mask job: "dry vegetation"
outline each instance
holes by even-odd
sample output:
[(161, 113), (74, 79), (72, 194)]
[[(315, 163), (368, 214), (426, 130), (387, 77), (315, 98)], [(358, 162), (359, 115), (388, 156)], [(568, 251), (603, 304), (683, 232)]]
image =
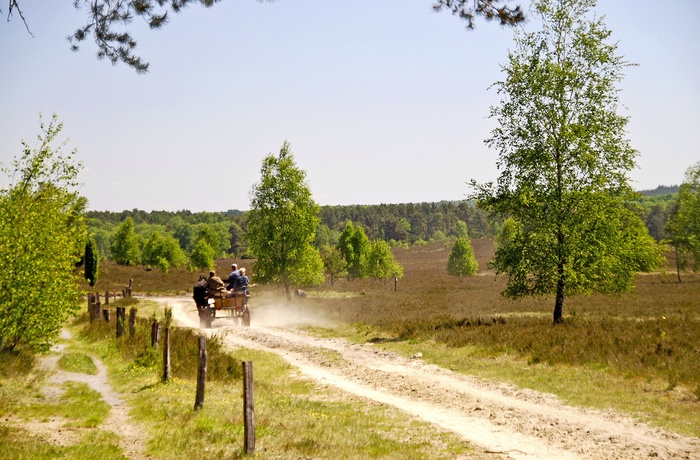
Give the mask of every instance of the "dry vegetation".
[[(512, 301), (499, 296), (506, 281), (486, 268), (494, 250), (491, 240), (473, 240), (474, 250), (481, 269), (479, 274), (461, 282), (445, 273), (450, 246), (444, 242), (395, 250), (396, 258), (405, 267), (405, 275), (398, 283), (398, 292), (394, 292), (394, 282), (369, 279), (350, 281), (343, 279), (307, 290), (310, 297), (294, 299), (289, 307), (307, 310), (321, 318), (340, 323), (362, 325), (371, 335), (367, 340), (384, 341), (434, 341), (450, 348), (477, 347), (481, 355), (508, 354), (526, 359), (530, 364), (539, 363), (594, 366), (628, 378), (663, 379), (670, 390), (681, 384), (700, 399), (700, 302), (700, 275), (686, 273), (681, 284), (677, 282), (674, 272), (638, 275), (636, 288), (632, 293), (617, 297), (596, 295), (567, 298), (564, 306), (565, 324), (555, 327), (551, 325), (553, 298)], [(108, 263), (102, 265), (98, 290), (120, 290), (133, 277), (135, 293), (188, 294), (199, 273), (175, 270), (168, 274), (146, 270), (142, 267), (120, 267)], [(281, 290), (270, 286), (260, 286), (254, 291), (259, 305)], [(217, 272), (226, 275), (231, 260), (219, 260)], [(249, 267), (252, 261), (237, 261)]]

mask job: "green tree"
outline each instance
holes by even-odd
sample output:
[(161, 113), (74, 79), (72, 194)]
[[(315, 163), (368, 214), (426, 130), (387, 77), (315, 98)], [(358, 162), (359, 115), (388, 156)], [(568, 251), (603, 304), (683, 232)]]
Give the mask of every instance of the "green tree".
[(191, 266), (195, 269), (210, 270), (214, 267), (215, 251), (203, 238), (195, 242), (190, 257)]
[(370, 243), (368, 253), (366, 268), (366, 276), (372, 277), (378, 279), (399, 278), (403, 276), (403, 267), (396, 261), (393, 253), (388, 243), (383, 240), (375, 240)]
[(109, 254), (109, 246), (112, 235), (110, 231), (106, 229), (102, 228), (97, 228), (89, 227), (89, 230), (96, 244), (96, 250), (101, 258), (106, 258), (106, 254)]
[(215, 250), (215, 258), (225, 257), (231, 248), (231, 237), (229, 233), (229, 226), (224, 223), (205, 223), (197, 225), (196, 235), (194, 241), (196, 242), (203, 239), (205, 241)]
[(63, 126), (55, 115), (47, 127), (42, 120), (37, 147), (33, 149), (23, 141), (23, 153), (12, 161), (11, 169), (1, 168), (9, 177), (9, 186), (0, 190), (0, 303), (0, 348), (14, 349), (18, 346), (27, 346), (39, 351), (48, 349), (58, 336), (63, 324), (79, 310), (78, 278), (73, 270), (82, 255), (86, 234), (84, 211), (86, 200), (78, 195), (76, 178), (82, 166), (73, 160), (75, 151), (65, 155), (60, 152), (65, 143), (57, 148), (52, 147)]
[(467, 224), (463, 221), (458, 219), (453, 225), (451, 233), (454, 236), (458, 238), (468, 237), (469, 235)]
[(231, 223), (228, 230), (229, 236), (229, 243), (230, 249), (234, 255), (239, 257), (245, 254), (247, 250), (247, 244), (245, 241), (245, 235), (243, 229), (236, 223)]
[(700, 265), (700, 161), (686, 171), (684, 181), (680, 187), (676, 201), (673, 205), (671, 214), (666, 229), (670, 243), (676, 254), (676, 264), (678, 281), (681, 281), (680, 271), (690, 266), (696, 271)]
[[(91, 0), (87, 9), (88, 22), (68, 37), (73, 51), (78, 51), (80, 43), (89, 38), (93, 38), (98, 48), (97, 59), (107, 59), (113, 64), (121, 62), (131, 67), (138, 73), (144, 73), (148, 71), (149, 64), (133, 53), (137, 43), (128, 28), (135, 17), (142, 18), (151, 29), (156, 30), (166, 24), (174, 13), (178, 13), (195, 3), (209, 8), (220, 0), (157, 0), (156, 2), (140, 0), (113, 1), (109, 0)], [(502, 25), (514, 25), (525, 20), (520, 6), (510, 7), (506, 3), (510, 0), (435, 0), (433, 7), (436, 11), (446, 10), (466, 21), (469, 29), (474, 28), (474, 20), (478, 15), (488, 21), (496, 20)], [(20, 7), (21, 0), (9, 0), (8, 21), (15, 10), (29, 29)], [(75, 9), (80, 9), (81, 2), (74, 0)]]
[(310, 189), (305, 179), (307, 173), (296, 166), (288, 141), (284, 141), (278, 157), (271, 153), (264, 158), (262, 164), (260, 181), (253, 186), (251, 193), (251, 208), (247, 217), (248, 223), (246, 236), (251, 250), (256, 257), (254, 268), (256, 280), (267, 283), (279, 283), (283, 285), (288, 299), (291, 300), (290, 287), (291, 283), (309, 285), (323, 283), (323, 265), (317, 250), (311, 246), (315, 239), (315, 231), (319, 222), (319, 207), (312, 198)]
[(178, 241), (180, 246), (183, 250), (188, 251), (192, 248), (195, 238), (195, 230), (194, 226), (187, 222), (183, 221), (181, 217), (177, 217), (173, 219), (172, 225), (173, 231), (173, 235)]
[(657, 241), (661, 241), (665, 236), (665, 227), (669, 219), (668, 211), (672, 207), (667, 208), (661, 205), (653, 205), (646, 216), (645, 223), (651, 236)]
[(476, 260), (471, 242), (468, 237), (458, 237), (455, 241), (448, 258), (447, 269), (448, 274), (454, 276), (458, 276), (460, 284), (463, 280), (463, 276), (473, 276), (478, 270), (478, 264)]
[(359, 225), (355, 226), (352, 221), (348, 221), (340, 236), (339, 237), (337, 247), (343, 256), (346, 262), (346, 267), (349, 279), (357, 279), (365, 277), (370, 242), (365, 232), (363, 227)]
[(346, 264), (345, 260), (336, 246), (325, 245), (320, 248), (320, 254), (324, 267), (324, 273), (329, 276), (332, 288), (334, 285), (334, 281), (345, 274)]
[(314, 246), (320, 249), (326, 246), (333, 246), (337, 244), (338, 239), (340, 232), (333, 230), (323, 223), (319, 223), (316, 231), (316, 235), (315, 239)]
[(411, 225), (409, 221), (405, 218), (400, 218), (396, 224), (394, 231), (395, 236), (397, 240), (402, 241), (409, 241), (409, 236), (411, 232)]
[(172, 235), (168, 233), (162, 233), (158, 231), (153, 231), (146, 240), (141, 252), (141, 261), (143, 265), (157, 266), (162, 271), (167, 273), (170, 267), (180, 267), (187, 262), (187, 256), (181, 248), (177, 239)]
[(95, 240), (92, 236), (88, 236), (85, 246), (84, 259), (84, 276), (89, 285), (93, 288), (97, 281), (98, 275), (99, 254)]
[(534, 9), (541, 19), (542, 29), (535, 33), (516, 32), (516, 50), (509, 53), (509, 63), (504, 67), (505, 79), (495, 84), (503, 101), (491, 111), (499, 124), (486, 143), (498, 150), (500, 175), (497, 184), (474, 185), (479, 205), (497, 215), (511, 218), (518, 223), (518, 231), (508, 244), (497, 249), (492, 265), (499, 274), (507, 274), (508, 282), (504, 295), (513, 298), (555, 294), (554, 323), (562, 322), (564, 296), (591, 292), (616, 293), (630, 290), (636, 272), (659, 261), (659, 255), (647, 232), (640, 232), (636, 223), (640, 218), (630, 204), (636, 197), (628, 183), (627, 173), (634, 167), (635, 152), (624, 137), (628, 119), (617, 114), (618, 100), (616, 84), (622, 79), (622, 71), (628, 64), (616, 54), (616, 44), (607, 43), (610, 34), (600, 18), (588, 19), (596, 0), (542, 0), (535, 2)]
[(132, 266), (137, 264), (140, 259), (140, 250), (139, 239), (135, 231), (133, 218), (129, 215), (117, 229), (113, 235), (110, 245), (110, 256), (117, 264), (121, 265)]

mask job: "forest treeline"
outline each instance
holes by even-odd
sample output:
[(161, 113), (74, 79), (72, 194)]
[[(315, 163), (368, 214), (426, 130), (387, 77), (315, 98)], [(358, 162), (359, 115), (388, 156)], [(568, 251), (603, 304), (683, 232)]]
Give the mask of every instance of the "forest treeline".
[[(468, 200), (432, 203), (415, 203), (368, 205), (324, 206), (320, 208), (320, 223), (317, 230), (316, 247), (336, 244), (339, 236), (348, 221), (363, 227), (370, 240), (382, 239), (392, 246), (405, 246), (460, 236), (467, 236), (471, 238), (493, 237), (500, 231), (501, 222), (491, 217)], [(248, 253), (245, 235), (247, 223), (245, 211), (229, 210), (224, 212), (158, 211), (146, 211), (134, 209), (119, 212), (103, 211), (87, 211), (88, 225), (102, 257), (109, 257), (110, 242), (118, 227), (129, 217), (133, 218), (135, 232), (144, 244), (154, 232), (174, 236), (183, 251), (190, 253), (198, 239), (205, 235), (214, 240), (217, 258), (229, 255), (244, 258), (254, 256)], [(666, 237), (664, 230), (678, 191), (678, 186), (660, 186), (655, 189), (641, 191), (638, 203), (642, 217), (651, 235), (659, 242)]]

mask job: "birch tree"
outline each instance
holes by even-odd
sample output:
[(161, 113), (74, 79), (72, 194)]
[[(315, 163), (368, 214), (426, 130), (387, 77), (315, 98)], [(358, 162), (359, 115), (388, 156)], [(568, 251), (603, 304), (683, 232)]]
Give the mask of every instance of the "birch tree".
[(628, 173), (634, 167), (637, 154), (626, 138), (627, 117), (619, 114), (618, 85), (628, 64), (619, 54), (602, 19), (593, 16), (596, 0), (539, 0), (533, 8), (543, 27), (535, 32), (516, 31), (515, 46), (503, 68), (505, 79), (494, 84), (501, 97), (500, 105), (492, 108), (491, 115), (499, 123), (485, 143), (498, 152), (499, 177), (496, 183), (474, 184), (476, 200), (482, 208), (514, 221), (507, 243), (498, 247), (492, 265), (498, 273), (508, 275), (504, 296), (513, 297), (555, 295), (553, 323), (562, 322), (565, 296), (595, 292), (618, 293), (630, 291), (637, 271), (653, 269), (660, 261), (659, 253), (631, 203), (636, 196), (629, 184)]
[(63, 126), (54, 115), (48, 126), (42, 122), (37, 147), (33, 148), (23, 141), (23, 153), (12, 162), (10, 168), (2, 167), (9, 179), (9, 186), (0, 191), (0, 348), (14, 349), (19, 346), (26, 346), (38, 351), (47, 350), (58, 336), (63, 325), (79, 308), (78, 274), (75, 268), (83, 253), (86, 236), (84, 217), (86, 200), (77, 193), (77, 176), (82, 166), (74, 158), (75, 150), (65, 155), (62, 150), (65, 144), (54, 146)]
[(312, 245), (315, 240), (315, 232), (319, 222), (319, 207), (312, 198), (310, 189), (305, 179), (306, 172), (297, 167), (289, 143), (285, 142), (278, 155), (270, 154), (263, 158), (260, 181), (253, 186), (251, 193), (251, 209), (248, 214), (246, 236), (250, 249), (256, 257), (254, 268), (254, 277), (256, 281), (268, 283), (278, 283), (284, 286), (287, 299), (291, 300), (290, 286), (294, 284), (315, 285), (323, 282), (323, 263), (318, 252)]

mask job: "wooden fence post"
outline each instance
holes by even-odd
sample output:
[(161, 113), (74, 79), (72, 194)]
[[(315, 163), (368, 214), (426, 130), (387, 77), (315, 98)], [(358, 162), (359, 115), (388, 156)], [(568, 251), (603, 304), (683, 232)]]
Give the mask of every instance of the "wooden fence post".
[(135, 332), (135, 323), (137, 311), (137, 309), (132, 307), (130, 310), (129, 321), (129, 327), (130, 337), (134, 338)]
[(93, 316), (95, 320), (99, 320), (102, 315), (101, 311), (102, 311), (101, 305), (99, 301), (96, 301), (93, 307)]
[(116, 338), (122, 337), (124, 328), (125, 320), (125, 307), (116, 307)]
[(244, 411), (244, 453), (247, 455), (253, 455), (255, 447), (255, 434), (254, 411), (253, 386), (253, 363), (249, 361), (242, 362), (243, 370)]
[(170, 328), (166, 327), (164, 330), (164, 336), (163, 359), (163, 382), (168, 382), (171, 374), (170, 349)]
[(155, 321), (152, 323), (151, 332), (151, 346), (157, 348), (159, 344), (160, 340), (161, 325), (159, 322)]
[(108, 305), (109, 303), (109, 291), (105, 291), (105, 305)]
[(207, 370), (207, 362), (206, 339), (205, 335), (199, 335), (198, 339), (199, 347), (199, 359), (197, 379), (197, 385), (194, 409), (196, 411), (202, 408), (204, 403), (205, 385)]
[(94, 304), (95, 306), (95, 295), (92, 293), (88, 293), (87, 296), (87, 302), (88, 314), (90, 318), (90, 322), (92, 323), (94, 321), (95, 317)]
[(110, 310), (106, 309), (105, 309), (103, 310), (102, 311), (102, 316), (104, 320), (104, 321), (109, 322), (110, 320)]

